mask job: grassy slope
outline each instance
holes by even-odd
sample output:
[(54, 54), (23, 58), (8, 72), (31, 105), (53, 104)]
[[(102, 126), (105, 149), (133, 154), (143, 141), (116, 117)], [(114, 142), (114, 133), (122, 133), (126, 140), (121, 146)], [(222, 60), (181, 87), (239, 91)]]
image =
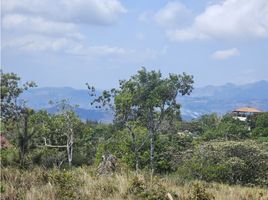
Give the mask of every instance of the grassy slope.
[[(192, 183), (181, 184), (179, 180), (175, 176), (171, 177), (157, 177), (152, 181), (148, 175), (144, 174), (136, 175), (132, 172), (126, 173), (119, 173), (109, 177), (101, 177), (95, 176), (91, 168), (86, 167), (82, 168), (77, 168), (70, 171), (46, 170), (36, 168), (30, 171), (21, 170), (14, 168), (1, 168), (1, 199), (17, 199), (38, 200), (72, 199), (109, 200), (113, 199), (120, 200), (127, 199), (132, 200), (141, 199), (145, 199), (149, 200), (150, 198), (144, 198), (138, 197), (129, 192), (130, 185), (135, 176), (142, 182), (146, 184), (147, 190), (159, 192), (159, 190), (163, 190), (165, 194), (163, 199), (168, 199), (166, 195), (169, 192), (174, 195), (177, 193), (178, 197), (173, 199), (187, 200), (198, 199), (193, 197), (193, 195), (196, 191)], [(199, 183), (202, 187), (203, 193), (212, 194), (216, 200), (268, 200), (268, 190), (263, 188), (235, 186), (231, 186), (220, 184)]]

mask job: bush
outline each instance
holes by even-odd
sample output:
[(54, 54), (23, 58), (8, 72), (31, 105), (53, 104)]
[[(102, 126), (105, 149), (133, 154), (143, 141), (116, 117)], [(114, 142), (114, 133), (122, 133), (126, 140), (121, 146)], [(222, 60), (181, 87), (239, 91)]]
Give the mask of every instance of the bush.
[(257, 116), (255, 129), (253, 131), (253, 135), (256, 137), (268, 137), (268, 112), (264, 113), (263, 113)]
[(189, 191), (190, 196), (189, 194), (188, 200), (214, 200), (215, 198), (212, 194), (207, 192), (205, 186), (203, 184), (199, 183), (193, 183)]
[(251, 141), (238, 142), (230, 141), (228, 142), (212, 142), (204, 143), (198, 146), (191, 152), (184, 155), (182, 164), (178, 168), (178, 173), (186, 179), (197, 179), (206, 181), (211, 182), (211, 181), (222, 182), (232, 184), (256, 184), (266, 186), (268, 185), (268, 153), (267, 149), (262, 148), (263, 145), (259, 145), (255, 142)]
[(169, 193), (173, 198), (174, 200), (178, 199), (178, 197), (175, 193), (171, 192), (168, 192), (166, 188), (157, 181), (152, 181), (152, 182), (148, 184), (149, 183), (145, 181), (144, 178), (139, 177), (135, 176), (131, 181), (126, 195), (130, 195), (134, 197), (134, 199), (151, 200), (170, 200), (168, 196)]
[(78, 192), (79, 187), (84, 184), (76, 177), (76, 176), (74, 172), (70, 171), (63, 171), (53, 169), (49, 174), (47, 174), (44, 178), (50, 183), (56, 186), (56, 198), (59, 199), (76, 199)]
[(8, 147), (10, 148), (2, 149), (1, 150), (1, 165), (4, 166), (14, 166), (18, 165), (19, 159), (19, 152), (17, 148), (13, 147)]
[(28, 165), (32, 165), (36, 164), (41, 166), (45, 168), (48, 168), (59, 167), (64, 160), (66, 160), (66, 155), (65, 151), (59, 151), (58, 149), (52, 148), (51, 149), (47, 148), (39, 148), (41, 149), (36, 149), (29, 153), (26, 158), (26, 162)]

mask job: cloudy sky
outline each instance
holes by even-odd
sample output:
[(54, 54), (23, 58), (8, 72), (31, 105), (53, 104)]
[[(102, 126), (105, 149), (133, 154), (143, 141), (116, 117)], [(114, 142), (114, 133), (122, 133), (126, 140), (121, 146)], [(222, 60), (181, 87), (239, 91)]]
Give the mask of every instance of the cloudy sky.
[(47, 86), (70, 86), (76, 88), (85, 88), (85, 83), (87, 82), (101, 89), (117, 86), (118, 80), (127, 78), (143, 66), (149, 69), (161, 70), (165, 74), (186, 72), (195, 76), (196, 86), (213, 85), (219, 85), (229, 82), (240, 84), (261, 80), (268, 80), (268, 0), (176, 0), (172, 1), (160, 0), (56, 0), (2, 0), (1, 21), (2, 38), (1, 45), (1, 64), (4, 71), (17, 73), (25, 80), (35, 80), (40, 87)]

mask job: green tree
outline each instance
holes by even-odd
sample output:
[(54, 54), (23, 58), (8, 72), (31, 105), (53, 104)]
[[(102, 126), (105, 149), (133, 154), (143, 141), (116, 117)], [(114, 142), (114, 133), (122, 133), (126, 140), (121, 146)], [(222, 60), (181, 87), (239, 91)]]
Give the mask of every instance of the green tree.
[(20, 150), (19, 152), (20, 158), (20, 163), (23, 167), (24, 163), (25, 155), (27, 153), (30, 140), (33, 135), (33, 129), (30, 129), (29, 124), (29, 117), (33, 114), (33, 110), (26, 107), (26, 104), (22, 99), (19, 103), (18, 99), (21, 94), (26, 90), (32, 87), (36, 87), (36, 84), (33, 82), (27, 82), (20, 87), (20, 77), (13, 73), (3, 73), (1, 70), (1, 125), (4, 125), (4, 131), (7, 132), (6, 136), (11, 140), (17, 144)]
[[(75, 137), (77, 133), (78, 127), (80, 124), (80, 119), (76, 115), (74, 111), (75, 107), (70, 105), (67, 100), (63, 100), (55, 103), (57, 109), (57, 113), (53, 115), (48, 114), (45, 112), (40, 112), (38, 117), (37, 115), (35, 119), (35, 123), (39, 132), (39, 137), (43, 139), (44, 143), (43, 147), (49, 148), (53, 148), (60, 149), (57, 151), (61, 152), (60, 148), (66, 150), (67, 156), (67, 160), (70, 167), (72, 164), (74, 147)], [(58, 165), (59, 167), (65, 160), (64, 158)]]
[(218, 117), (216, 113), (214, 113), (210, 114), (202, 115), (198, 120), (198, 121), (202, 127), (202, 128), (204, 132), (208, 130), (214, 129), (215, 130), (218, 126), (220, 122), (220, 118)]
[(260, 114), (257, 116), (255, 128), (253, 131), (253, 135), (257, 137), (268, 137), (268, 112)]
[(25, 108), (20, 112), (21, 116), (19, 122), (17, 123), (18, 125), (18, 139), (19, 153), (20, 165), (23, 166), (25, 165), (25, 156), (27, 152), (28, 154), (30, 140), (32, 139), (35, 133), (35, 131), (34, 127), (30, 126), (30, 119), (34, 112), (32, 109)]
[(21, 111), (23, 110), (23, 106), (19, 105), (18, 98), (22, 92), (32, 87), (36, 87), (36, 84), (33, 82), (27, 82), (21, 86), (20, 85), (20, 77), (13, 73), (3, 73), (3, 71), (1, 71), (1, 119), (4, 123), (10, 120), (14, 120), (16, 121), (20, 116)]
[(113, 89), (110, 91), (104, 91), (102, 95), (94, 101), (106, 105), (114, 102), (115, 121), (124, 124), (130, 121), (136, 121), (141, 127), (146, 127), (150, 141), (150, 164), (152, 172), (153, 173), (155, 169), (155, 142), (156, 136), (163, 128), (163, 122), (167, 122), (171, 125), (176, 120), (180, 117), (180, 105), (177, 103), (176, 98), (179, 94), (183, 95), (190, 94), (193, 88), (193, 77), (184, 73), (181, 75), (169, 74), (168, 78), (163, 78), (160, 71), (148, 71), (143, 67), (137, 74), (133, 76), (128, 80), (124, 80), (120, 81), (120, 86), (119, 90)]

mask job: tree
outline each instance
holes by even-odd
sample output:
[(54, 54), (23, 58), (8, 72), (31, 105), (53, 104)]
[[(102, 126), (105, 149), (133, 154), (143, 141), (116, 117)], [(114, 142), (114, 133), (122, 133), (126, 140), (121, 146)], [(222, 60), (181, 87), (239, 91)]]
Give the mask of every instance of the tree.
[(264, 113), (257, 115), (256, 123), (255, 128), (253, 131), (253, 135), (257, 137), (268, 137), (268, 112)]
[(9, 133), (14, 133), (11, 138), (12, 139), (17, 142), (18, 146), (20, 150), (19, 152), (20, 158), (20, 163), (23, 167), (24, 163), (25, 154), (28, 150), (28, 145), (30, 140), (33, 135), (33, 130), (29, 128), (29, 118), (32, 114), (34, 110), (27, 108), (24, 101), (18, 102), (18, 98), (22, 92), (32, 87), (36, 87), (36, 84), (33, 82), (27, 82), (20, 87), (20, 77), (13, 73), (3, 73), (1, 70), (1, 121), (4, 125), (6, 129), (8, 129)]
[(21, 117), (19, 122), (17, 122), (22, 124), (18, 125), (18, 143), (20, 151), (19, 150), (20, 165), (23, 166), (24, 166), (25, 162), (25, 154), (28, 152), (30, 139), (32, 138), (35, 132), (34, 128), (32, 127), (30, 127), (29, 123), (31, 115), (33, 115), (34, 111), (33, 110), (28, 108), (24, 108), (21, 112)]
[(220, 122), (220, 118), (218, 117), (216, 113), (211, 113), (213, 114), (206, 114), (201, 116), (198, 120), (198, 121), (201, 125), (203, 129), (203, 131), (211, 130), (212, 129), (216, 129), (218, 126)]
[(176, 101), (177, 94), (188, 95), (193, 91), (193, 77), (184, 73), (181, 75), (169, 74), (168, 78), (163, 78), (160, 71), (148, 71), (143, 67), (137, 74), (133, 76), (128, 80), (124, 80), (120, 81), (120, 86), (119, 90), (113, 89), (110, 91), (104, 91), (102, 95), (94, 101), (104, 105), (109, 104), (114, 102), (115, 121), (124, 125), (130, 122), (134, 121), (147, 129), (150, 142), (150, 166), (153, 174), (155, 167), (154, 161), (155, 159), (155, 141), (157, 133), (162, 129), (163, 122), (167, 122), (171, 124), (180, 117), (180, 106)]
[[(52, 126), (46, 135), (43, 135), (44, 142), (44, 146), (50, 148), (61, 148), (66, 149), (68, 163), (70, 167), (72, 165), (73, 155), (74, 140), (75, 134), (75, 129), (77, 125), (78, 125), (80, 121), (78, 117), (76, 115), (74, 111), (74, 106), (69, 105), (67, 100), (63, 100), (59, 102), (56, 102), (57, 111), (56, 115), (48, 116), (53, 119), (49, 121), (52, 125)], [(52, 145), (52, 141), (54, 142)], [(45, 137), (48, 136), (49, 138)]]
[(5, 122), (9, 120), (16, 120), (21, 116), (19, 116), (23, 108), (20, 104), (19, 106), (18, 98), (22, 92), (32, 87), (36, 87), (36, 85), (33, 81), (29, 82), (26, 82), (22, 87), (19, 85), (20, 79), (16, 74), (12, 73), (3, 73), (1, 70), (1, 121), (2, 119), (4, 123)]

